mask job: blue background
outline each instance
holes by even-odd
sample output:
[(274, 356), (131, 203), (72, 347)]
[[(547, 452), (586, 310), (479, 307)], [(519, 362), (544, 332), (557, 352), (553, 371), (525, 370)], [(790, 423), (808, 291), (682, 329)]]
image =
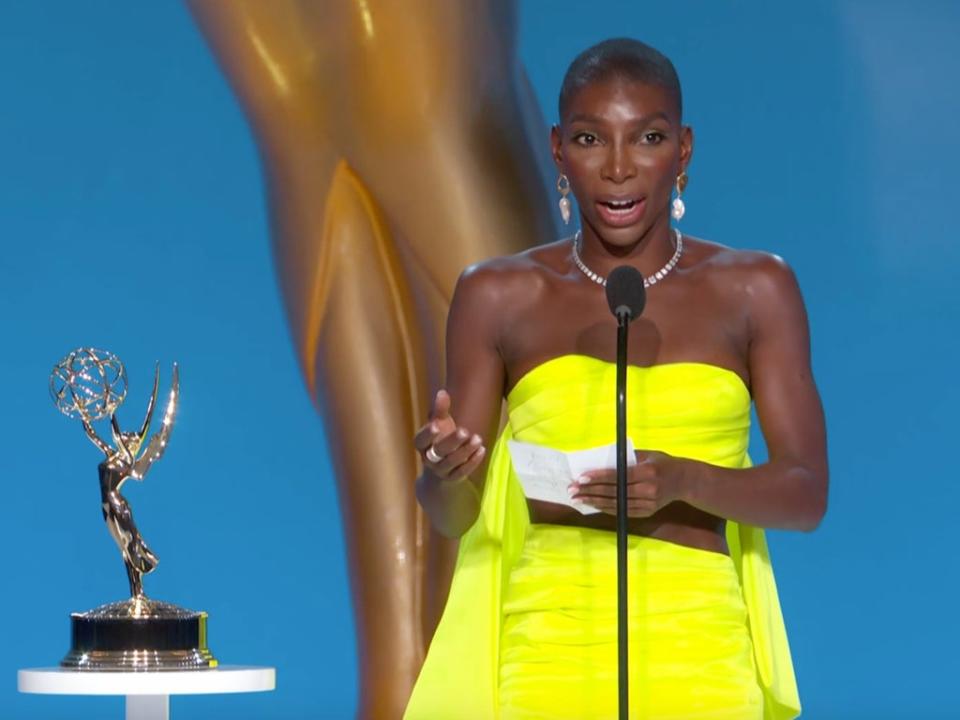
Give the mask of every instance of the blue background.
[[(350, 718), (355, 706), (355, 652), (338, 513), (322, 428), (298, 373), (274, 278), (257, 156), (246, 122), (185, 9), (178, 2), (88, 2), (5, 2), (0, 25), (0, 295), (2, 406), (0, 417), (0, 476), (4, 484), (0, 610), (0, 718), (122, 717), (122, 699), (25, 696), (15, 693), (15, 669), (55, 664), (66, 650), (69, 613), (122, 597), (126, 588), (120, 561), (100, 519), (95, 466), (100, 459), (77, 423), (57, 415), (46, 394), (47, 372), (70, 348), (90, 344), (115, 351), (127, 365), (132, 387), (120, 417), (132, 427), (146, 402), (153, 362), (160, 360), (165, 388), (174, 359), (182, 364), (182, 405), (170, 451), (144, 484), (128, 489), (139, 523), (163, 564), (147, 585), (151, 595), (210, 612), (212, 647), (223, 662), (277, 665), (279, 689), (273, 694), (173, 698), (173, 717)], [(832, 481), (829, 515), (814, 534), (771, 533), (770, 540), (807, 718), (956, 717), (957, 571), (952, 546), (959, 494), (950, 458), (957, 402), (958, 302), (952, 286), (960, 253), (947, 224), (957, 205), (960, 6), (953, 2), (680, 2), (527, 2), (521, 3), (520, 52), (549, 120), (564, 68), (579, 50), (607, 36), (629, 34), (655, 44), (674, 60), (684, 84), (686, 119), (698, 133), (683, 230), (730, 245), (772, 250), (785, 256), (798, 273), (811, 318), (815, 368), (828, 416)]]

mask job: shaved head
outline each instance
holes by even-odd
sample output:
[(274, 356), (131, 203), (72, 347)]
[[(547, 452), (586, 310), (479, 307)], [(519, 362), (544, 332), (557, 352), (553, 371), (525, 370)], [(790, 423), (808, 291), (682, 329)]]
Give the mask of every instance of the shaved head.
[(679, 79), (671, 61), (656, 49), (638, 40), (627, 38), (614, 38), (599, 43), (585, 50), (574, 59), (567, 71), (562, 84), (559, 99), (559, 119), (562, 124), (573, 97), (584, 87), (593, 83), (614, 80), (626, 80), (660, 87), (669, 92), (675, 100), (678, 120), (682, 117), (682, 97)]

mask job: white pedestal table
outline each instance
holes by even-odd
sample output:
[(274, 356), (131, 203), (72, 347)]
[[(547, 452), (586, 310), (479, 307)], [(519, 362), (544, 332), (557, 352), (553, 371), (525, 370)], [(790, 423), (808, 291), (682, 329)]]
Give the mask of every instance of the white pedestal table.
[(169, 720), (169, 695), (234, 693), (269, 691), (275, 689), (275, 669), (271, 667), (245, 666), (222, 666), (213, 669), (180, 671), (146, 672), (79, 671), (57, 667), (25, 669), (18, 670), (18, 691), (25, 693), (69, 695), (126, 695), (126, 720)]

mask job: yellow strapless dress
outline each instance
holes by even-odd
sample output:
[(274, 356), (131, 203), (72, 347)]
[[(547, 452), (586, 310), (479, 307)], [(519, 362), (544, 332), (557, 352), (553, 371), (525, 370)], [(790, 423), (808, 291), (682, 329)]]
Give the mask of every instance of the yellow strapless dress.
[[(506, 443), (511, 438), (572, 451), (615, 441), (615, 364), (582, 355), (563, 355), (539, 365), (522, 378), (508, 396), (508, 421), (491, 454), (479, 518), (462, 538), (448, 602), (405, 713), (406, 720), (509, 720), (616, 717), (617, 686), (615, 532), (530, 523), (526, 501), (512, 467)], [(787, 720), (800, 714), (800, 706), (789, 649), (763, 529), (727, 522), (729, 556), (644, 537), (630, 536), (630, 716), (637, 719)], [(751, 396), (734, 372), (704, 363), (685, 362), (628, 369), (628, 433), (637, 446), (727, 467), (747, 467)]]

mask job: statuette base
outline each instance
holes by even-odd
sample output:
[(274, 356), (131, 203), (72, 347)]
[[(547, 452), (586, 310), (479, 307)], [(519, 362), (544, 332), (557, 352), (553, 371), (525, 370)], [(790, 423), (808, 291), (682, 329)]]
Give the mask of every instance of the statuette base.
[(193, 670), (217, 667), (217, 662), (207, 646), (206, 631), (207, 613), (188, 610), (171, 604), (140, 596), (123, 601), (107, 604), (86, 612), (71, 614), (71, 648), (60, 664), (66, 668), (95, 671), (162, 671)]

